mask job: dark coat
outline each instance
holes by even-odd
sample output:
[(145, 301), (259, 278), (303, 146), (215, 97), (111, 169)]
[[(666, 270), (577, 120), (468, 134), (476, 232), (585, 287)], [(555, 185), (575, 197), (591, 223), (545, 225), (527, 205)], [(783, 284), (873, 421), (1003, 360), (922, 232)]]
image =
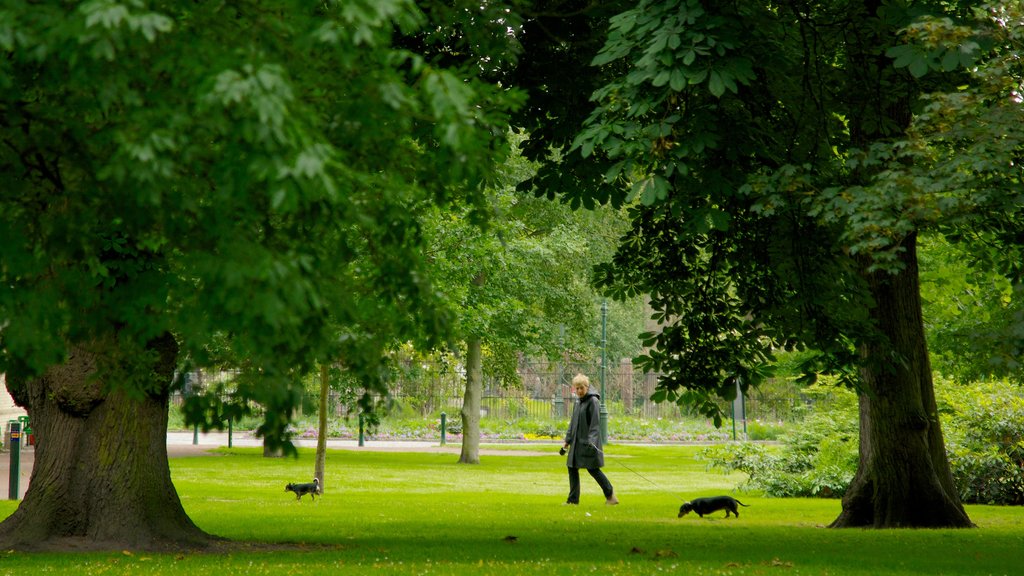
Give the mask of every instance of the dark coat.
[(567, 457), (567, 466), (571, 468), (583, 468), (588, 469), (604, 467), (604, 458), (602, 449), (600, 429), (600, 394), (589, 390), (574, 406), (569, 428), (564, 441), (570, 445)]

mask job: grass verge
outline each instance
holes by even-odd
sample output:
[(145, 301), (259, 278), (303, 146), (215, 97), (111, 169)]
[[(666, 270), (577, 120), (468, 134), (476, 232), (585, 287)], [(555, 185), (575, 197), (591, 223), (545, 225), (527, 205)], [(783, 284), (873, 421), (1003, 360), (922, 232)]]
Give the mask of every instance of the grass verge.
[[(1024, 545), (1024, 516), (1019, 508), (972, 506), (967, 509), (979, 530), (832, 530), (824, 528), (839, 512), (838, 500), (770, 499), (740, 493), (741, 518), (675, 516), (683, 499), (729, 492), (741, 478), (706, 472), (693, 447), (611, 446), (606, 470), (623, 504), (606, 507), (595, 483), (584, 474), (581, 506), (562, 506), (567, 488), (564, 461), (547, 445), (483, 458), (481, 465), (459, 465), (452, 453), (406, 453), (341, 450), (328, 453), (325, 496), (314, 503), (282, 491), (288, 481), (308, 481), (313, 471), (313, 452), (301, 450), (299, 459), (264, 459), (258, 449), (217, 450), (217, 455), (171, 459), (172, 475), (187, 512), (200, 527), (214, 534), (251, 544), (224, 554), (0, 554), (0, 574), (284, 575), (380, 574), (655, 574), (667, 572), (701, 575), (815, 574), (830, 575), (1017, 574)], [(16, 503), (2, 502), (0, 517), (12, 512)]]

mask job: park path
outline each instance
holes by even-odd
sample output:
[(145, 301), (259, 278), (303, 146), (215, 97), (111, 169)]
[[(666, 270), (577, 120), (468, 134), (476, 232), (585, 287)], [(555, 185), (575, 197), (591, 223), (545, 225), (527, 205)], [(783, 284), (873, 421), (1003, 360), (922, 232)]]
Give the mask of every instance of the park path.
[[(358, 441), (353, 439), (327, 439), (327, 449), (397, 452), (430, 452), (459, 454), (462, 446), (457, 442), (441, 446), (437, 440), (365, 440), (364, 446), (359, 446)], [(168, 432), (168, 453), (170, 457), (195, 454), (217, 447), (228, 446), (229, 442), (228, 434), (224, 432), (201, 433), (197, 435), (192, 432)], [(480, 448), (480, 455), (540, 456), (556, 454), (560, 444), (556, 440), (549, 443), (533, 442), (512, 442), (507, 445), (526, 445), (535, 448), (531, 450), (507, 450), (487, 448)], [(233, 434), (231, 441), (231, 447), (262, 447), (262, 440), (246, 432)], [(315, 438), (292, 439), (294, 444), (301, 448), (315, 449), (318, 443)]]

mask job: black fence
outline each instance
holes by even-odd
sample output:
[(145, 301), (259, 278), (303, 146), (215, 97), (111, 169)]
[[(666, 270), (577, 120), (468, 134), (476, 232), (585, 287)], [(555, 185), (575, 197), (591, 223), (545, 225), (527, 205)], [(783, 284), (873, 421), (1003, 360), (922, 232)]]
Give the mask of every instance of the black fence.
[[(591, 388), (601, 393), (610, 415), (652, 419), (681, 419), (692, 415), (687, 407), (669, 403), (655, 403), (650, 399), (657, 386), (657, 375), (635, 371), (631, 363), (625, 361), (601, 371), (601, 366), (551, 363), (522, 363), (518, 372), (518, 380), (510, 383), (485, 376), (481, 404), (481, 417), (509, 419), (527, 418), (542, 419), (567, 417), (575, 399), (570, 380), (577, 373), (587, 374), (591, 381)], [(428, 363), (397, 373), (387, 397), (374, 397), (384, 416), (435, 418), (443, 412), (455, 417), (462, 409), (466, 377), (456, 369), (440, 368)], [(787, 380), (774, 380), (751, 392), (738, 404), (721, 401), (720, 406), (725, 414), (741, 410), (745, 420), (792, 421), (800, 417), (802, 409), (811, 402), (802, 396), (798, 387)], [(357, 408), (344, 400), (341, 394), (331, 390), (328, 400), (329, 412), (337, 417), (352, 417)], [(230, 372), (196, 376), (191, 381), (201, 388), (213, 381), (228, 381), (234, 376)], [(311, 391), (304, 397), (300, 413), (316, 414), (320, 394)], [(178, 393), (171, 401), (180, 406), (182, 398)]]

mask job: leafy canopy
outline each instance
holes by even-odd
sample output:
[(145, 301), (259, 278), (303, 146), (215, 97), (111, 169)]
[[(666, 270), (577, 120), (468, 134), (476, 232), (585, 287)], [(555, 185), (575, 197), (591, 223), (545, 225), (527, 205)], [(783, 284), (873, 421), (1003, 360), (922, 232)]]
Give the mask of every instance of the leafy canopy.
[[(0, 169), (4, 184), (0, 190), (0, 344), (0, 370), (31, 377), (64, 360), (69, 344), (114, 340), (104, 356), (111, 367), (142, 352), (149, 341), (166, 332), (175, 334), (186, 356), (199, 365), (211, 362), (210, 349), (227, 346), (252, 374), (254, 385), (245, 391), (281, 418), (264, 432), (278, 436), (294, 399), (291, 374), (308, 370), (314, 360), (341, 358), (373, 386), (383, 349), (398, 336), (437, 340), (448, 322), (426, 274), (418, 210), (454, 202), (482, 207), (482, 188), (507, 149), (503, 132), (519, 94), (482, 79), (481, 61), (502, 61), (502, 53), (482, 52), (507, 48), (506, 27), (467, 2), (450, 11), (432, 10), (434, 3), (405, 0), (357, 0), (311, 4), (286, 0), (198, 3), (94, 0), (77, 4), (6, 4), (0, 13)], [(130, 391), (147, 387), (146, 373), (105, 381)], [(453, 50), (464, 56), (456, 61), (442, 57)], [(472, 23), (473, 36), (455, 33)]]
[[(632, 227), (611, 264), (598, 269), (598, 284), (618, 298), (646, 292), (665, 329), (645, 336), (652, 351), (640, 359), (644, 369), (664, 373), (659, 398), (696, 404), (712, 416), (720, 416), (710, 397), (730, 396), (768, 376), (774, 349), (813, 348), (804, 367), (808, 374), (836, 372), (846, 384), (856, 384), (857, 345), (882, 339), (869, 314), (875, 305), (864, 274), (898, 272), (906, 249), (923, 229), (970, 236), (996, 247), (1011, 246), (1018, 222), (1019, 204), (1012, 194), (982, 193), (981, 181), (993, 191), (1012, 188), (1019, 179), (987, 178), (1017, 147), (1013, 138), (965, 131), (972, 125), (993, 127), (979, 113), (963, 116), (963, 132), (952, 140), (971, 149), (950, 148), (949, 160), (960, 167), (929, 175), (935, 164), (909, 158), (912, 118), (930, 113), (919, 94), (978, 84), (961, 66), (1019, 52), (953, 25), (968, 14), (947, 3), (882, 2), (870, 11), (864, 2), (707, 4), (692, 0), (645, 0), (611, 18), (604, 46), (594, 54), (587, 81), (595, 84), (592, 110), (557, 170), (576, 175), (581, 186), (563, 188), (563, 198), (577, 206), (606, 202), (631, 205)], [(922, 30), (943, 30), (959, 41), (919, 48)], [(944, 173), (975, 181), (969, 189), (936, 177)], [(916, 54), (926, 55), (925, 68), (947, 72), (921, 78)], [(1008, 271), (1021, 259), (997, 258)], [(1005, 109), (1006, 117), (1019, 119), (1019, 108)], [(537, 183), (557, 181), (543, 172)], [(999, 129), (1019, 130), (1008, 120)]]

